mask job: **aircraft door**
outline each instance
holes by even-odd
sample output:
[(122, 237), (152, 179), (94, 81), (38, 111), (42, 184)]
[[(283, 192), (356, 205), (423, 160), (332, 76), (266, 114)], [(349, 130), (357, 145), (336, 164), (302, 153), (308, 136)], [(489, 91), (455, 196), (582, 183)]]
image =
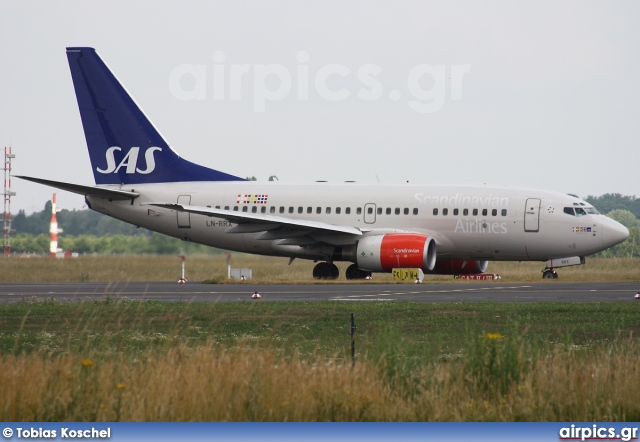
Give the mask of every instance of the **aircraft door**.
[(376, 219), (376, 205), (372, 203), (369, 203), (364, 205), (364, 222), (370, 224), (371, 224), (375, 223)]
[[(176, 211), (177, 215), (177, 224), (178, 228), (190, 228), (190, 213), (180, 211)], [(177, 199), (177, 203), (183, 205), (189, 205), (191, 200), (191, 195), (180, 195)]]
[(524, 227), (525, 232), (539, 232), (539, 218), (540, 212), (541, 200), (536, 198), (529, 198), (526, 202), (525, 210)]

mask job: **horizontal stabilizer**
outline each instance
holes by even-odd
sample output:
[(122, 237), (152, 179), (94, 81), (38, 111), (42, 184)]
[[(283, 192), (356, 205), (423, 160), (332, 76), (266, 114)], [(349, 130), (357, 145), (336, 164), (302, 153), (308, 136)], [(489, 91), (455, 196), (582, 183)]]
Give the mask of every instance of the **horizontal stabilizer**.
[(54, 181), (31, 177), (14, 175), (15, 177), (67, 191), (85, 196), (89, 195), (111, 200), (128, 200), (136, 198), (140, 195), (136, 192), (98, 187), (87, 186), (61, 182)]

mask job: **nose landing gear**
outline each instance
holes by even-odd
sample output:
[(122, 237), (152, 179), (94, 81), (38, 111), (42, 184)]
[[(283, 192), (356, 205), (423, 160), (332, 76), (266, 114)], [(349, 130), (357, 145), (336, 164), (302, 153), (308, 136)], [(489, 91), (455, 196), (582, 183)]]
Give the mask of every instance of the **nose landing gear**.
[(558, 275), (554, 268), (563, 267), (581, 265), (585, 265), (585, 257), (575, 256), (571, 257), (556, 259), (551, 259), (546, 261), (546, 266), (542, 271), (542, 275), (543, 279), (558, 279)]

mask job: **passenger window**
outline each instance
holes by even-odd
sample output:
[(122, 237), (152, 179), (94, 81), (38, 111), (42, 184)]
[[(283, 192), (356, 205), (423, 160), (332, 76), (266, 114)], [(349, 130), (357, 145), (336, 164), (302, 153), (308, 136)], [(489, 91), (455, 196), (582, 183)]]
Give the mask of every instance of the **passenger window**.
[(418, 208), (414, 208), (413, 211), (413, 215), (418, 215), (419, 211), (419, 209)]
[(362, 208), (358, 207), (356, 210), (356, 214), (359, 215), (363, 214), (362, 213)]
[(336, 209), (336, 214), (340, 214), (341, 213), (341, 209), (342, 208), (338, 207)]
[(438, 208), (434, 208), (433, 211), (433, 215), (436, 216), (438, 215)]
[(506, 216), (507, 216), (507, 209), (502, 209), (501, 214), (503, 217)]
[(242, 212), (248, 212), (248, 206), (243, 206), (242, 208)]
[(367, 207), (367, 212), (368, 214), (372, 214), (373, 212), (373, 208), (369, 207), (368, 209)]
[(321, 207), (317, 207), (316, 209), (316, 213), (319, 214), (323, 213), (322, 212), (322, 211)]
[(487, 209), (483, 209), (482, 211), (482, 215), (485, 216), (487, 216), (488, 212), (488, 211)]
[(279, 213), (283, 214), (284, 212), (285, 214), (285, 209), (282, 205), (279, 209)]
[(288, 212), (291, 214), (295, 213), (294, 212), (294, 207), (290, 206)]
[(458, 210), (457, 208), (453, 210), (453, 215), (456, 216), (459, 214), (459, 208)]
[[(214, 208), (219, 209), (220, 209), (220, 206), (217, 206)], [(209, 205), (208, 207), (210, 207)]]
[(270, 213), (274, 214), (276, 211), (276, 210), (275, 206), (271, 206), (270, 211)]
[(492, 216), (497, 216), (497, 209), (492, 209)]
[(463, 209), (463, 216), (468, 216), (468, 212), (469, 213), (468, 209), (464, 208), (466, 209)]
[(252, 206), (251, 211), (253, 213), (257, 213), (257, 206)]
[(331, 212), (331, 207), (327, 207), (326, 210), (326, 214), (330, 214)]
[(225, 210), (229, 210), (229, 206), (225, 206), (224, 209)]
[(304, 207), (298, 207), (298, 213), (301, 214), (302, 214), (304, 209), (302, 208)]
[(473, 209), (472, 215), (475, 216), (479, 215), (478, 214), (478, 209)]
[(394, 210), (395, 215), (400, 215), (400, 208), (395, 208), (395, 212)]
[(349, 208), (348, 206), (345, 210), (346, 215), (347, 214), (350, 214), (351, 212), (350, 206)]
[(409, 210), (408, 208), (404, 208), (404, 215), (408, 215), (409, 214)]
[(385, 214), (386, 213), (388, 215), (392, 214), (391, 213), (391, 208), (386, 208)]
[(380, 215), (381, 215), (383, 210), (382, 208), (378, 208), (377, 210), (377, 214)]
[(310, 214), (311, 214), (313, 210), (312, 207), (307, 207), (307, 213)]
[(443, 216), (447, 216), (448, 214), (448, 208), (444, 208), (442, 212)]
[(238, 211), (238, 206), (234, 206), (234, 210), (233, 208), (234, 211)]
[(266, 208), (267, 207), (263, 206), (261, 208), (261, 213), (266, 213)]

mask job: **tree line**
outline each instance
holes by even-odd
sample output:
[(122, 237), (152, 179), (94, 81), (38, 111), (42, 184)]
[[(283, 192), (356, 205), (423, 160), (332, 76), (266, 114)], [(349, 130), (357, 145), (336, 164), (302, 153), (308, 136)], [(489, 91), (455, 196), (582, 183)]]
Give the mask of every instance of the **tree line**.
[[(166, 254), (195, 253), (220, 254), (222, 250), (187, 242), (149, 231), (90, 210), (63, 210), (57, 213), (58, 223), (63, 232), (58, 239), (60, 249), (85, 254)], [(601, 212), (623, 224), (630, 230), (630, 236), (625, 242), (597, 254), (602, 257), (640, 257), (640, 200), (633, 196), (625, 196), (617, 193), (603, 195), (598, 197), (590, 196), (584, 199), (595, 207)], [(13, 217), (12, 228), (16, 230), (16, 234), (12, 236), (12, 251), (16, 253), (27, 253), (46, 254), (49, 250), (49, 229), (52, 203), (48, 200), (42, 211), (27, 215), (23, 210)]]
[[(58, 236), (58, 247), (64, 251), (71, 251), (84, 254), (221, 254), (222, 250), (184, 241), (146, 230), (91, 210), (76, 210), (70, 211), (65, 209), (58, 212), (56, 216), (59, 227), (64, 231)], [(12, 227), (16, 232), (11, 239), (11, 248), (13, 253), (26, 253), (45, 254), (49, 252), (50, 244), (49, 228), (50, 228), (52, 201), (47, 201), (42, 211), (27, 215), (23, 210), (13, 216)]]
[[(64, 251), (70, 251), (82, 254), (169, 254), (217, 254), (224, 253), (223, 250), (185, 241), (160, 234), (154, 232), (151, 236), (139, 235), (107, 234), (101, 236), (91, 235), (80, 235), (76, 236), (62, 235), (58, 236), (58, 247)], [(50, 234), (31, 235), (27, 234), (17, 234), (11, 238), (11, 247), (12, 253), (19, 254), (48, 254), (50, 246)]]
[[(102, 236), (106, 235), (151, 236), (151, 231), (121, 221), (91, 210), (76, 210), (70, 211), (65, 209), (57, 212), (56, 216), (59, 226), (64, 232), (59, 236), (74, 236), (85, 235)], [(47, 201), (42, 211), (27, 215), (23, 210), (13, 216), (12, 227), (19, 234), (37, 235), (44, 234), (48, 235), (51, 217), (52, 201)]]

